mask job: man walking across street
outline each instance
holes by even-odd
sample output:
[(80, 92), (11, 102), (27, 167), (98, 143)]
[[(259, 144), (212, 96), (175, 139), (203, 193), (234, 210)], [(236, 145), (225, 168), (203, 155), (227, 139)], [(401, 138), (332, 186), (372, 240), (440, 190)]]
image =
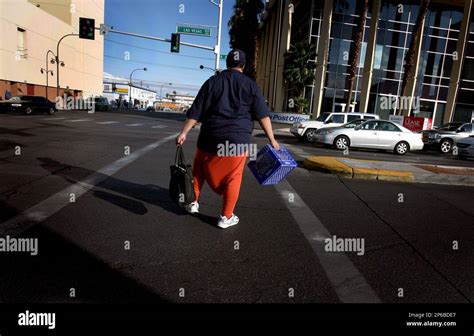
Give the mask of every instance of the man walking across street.
[(187, 112), (187, 118), (182, 131), (176, 140), (177, 145), (182, 145), (185, 141), (188, 133), (197, 122), (202, 123), (197, 145), (197, 150), (193, 165), (194, 187), (196, 200), (185, 208), (191, 214), (199, 213), (199, 199), (204, 182), (207, 181), (212, 190), (223, 197), (223, 203), (222, 212), (217, 226), (224, 229), (238, 224), (239, 219), (234, 213), (234, 209), (238, 200), (247, 153), (238, 153), (238, 155), (222, 155), (218, 148), (231, 145), (240, 148), (248, 148), (253, 128), (253, 120), (258, 120), (271, 144), (277, 151), (281, 148), (275, 140), (269, 116), (269, 111), (262, 93), (254, 81), (243, 74), (243, 70), (245, 66), (245, 53), (237, 49), (232, 51), (226, 56), (227, 70), (215, 75), (206, 81), (201, 88), (192, 106)]

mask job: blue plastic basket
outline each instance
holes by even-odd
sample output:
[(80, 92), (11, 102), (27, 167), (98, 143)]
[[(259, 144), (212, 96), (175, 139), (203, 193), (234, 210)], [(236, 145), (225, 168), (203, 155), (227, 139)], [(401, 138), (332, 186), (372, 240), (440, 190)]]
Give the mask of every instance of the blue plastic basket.
[(297, 164), (287, 150), (282, 145), (279, 151), (276, 151), (271, 145), (267, 145), (258, 152), (256, 160), (250, 161), (247, 165), (260, 185), (273, 185), (277, 184), (285, 178), (293, 169), (297, 167)]

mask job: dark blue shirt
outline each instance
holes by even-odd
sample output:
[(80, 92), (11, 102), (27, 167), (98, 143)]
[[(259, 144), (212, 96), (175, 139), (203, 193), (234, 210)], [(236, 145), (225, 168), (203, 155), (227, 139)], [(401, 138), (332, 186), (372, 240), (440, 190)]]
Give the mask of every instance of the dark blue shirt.
[(249, 144), (253, 126), (253, 120), (257, 120), (265, 117), (269, 117), (269, 110), (260, 89), (254, 81), (238, 71), (228, 69), (208, 79), (201, 88), (192, 106), (187, 112), (187, 118), (197, 120), (202, 123), (197, 145), (199, 149), (212, 153), (216, 153), (218, 144), (223, 144), (227, 141), (232, 144)]

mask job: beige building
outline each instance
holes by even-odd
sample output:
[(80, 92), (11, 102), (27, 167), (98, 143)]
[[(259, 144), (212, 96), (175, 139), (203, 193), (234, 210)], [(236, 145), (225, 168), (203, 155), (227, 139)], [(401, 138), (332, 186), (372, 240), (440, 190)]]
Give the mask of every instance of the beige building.
[[(12, 95), (46, 95), (46, 76), (48, 76), (48, 98), (54, 102), (56, 95), (56, 64), (51, 63), (57, 51), (57, 42), (65, 35), (73, 33), (78, 34), (79, 26), (79, 17), (95, 18), (95, 27), (104, 22), (104, 0), (0, 0), (0, 98), (5, 99), (6, 90), (10, 91)], [(60, 44), (59, 60), (65, 64), (60, 67), (60, 96), (68, 87), (76, 95), (88, 96), (101, 94), (103, 87), (103, 55), (104, 41), (98, 30), (95, 30), (95, 40), (79, 39), (78, 35), (64, 38)], [(46, 74), (46, 61), (50, 72)]]

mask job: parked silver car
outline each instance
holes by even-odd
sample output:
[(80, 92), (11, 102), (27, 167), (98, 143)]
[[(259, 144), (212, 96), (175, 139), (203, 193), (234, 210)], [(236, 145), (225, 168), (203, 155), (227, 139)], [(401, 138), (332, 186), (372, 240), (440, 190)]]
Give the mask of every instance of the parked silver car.
[(428, 132), (423, 132), (423, 141), (426, 146), (436, 147), (443, 153), (450, 153), (452, 150), (455, 143), (460, 140), (474, 134), (474, 130), (473, 123), (463, 123), (454, 129), (450, 128), (441, 128), (438, 130), (432, 130)]
[(350, 147), (391, 150), (400, 155), (404, 155), (411, 150), (421, 150), (423, 147), (423, 141), (420, 133), (415, 133), (404, 127), (389, 121), (383, 120), (369, 120), (353, 128), (349, 127), (345, 127), (329, 128), (321, 130), (317, 136), (317, 141), (324, 144), (332, 145), (337, 149), (344, 150)]
[(465, 159), (469, 157), (474, 158), (474, 135), (471, 135), (470, 137), (459, 140), (456, 144), (457, 150), (457, 156), (461, 159)]

